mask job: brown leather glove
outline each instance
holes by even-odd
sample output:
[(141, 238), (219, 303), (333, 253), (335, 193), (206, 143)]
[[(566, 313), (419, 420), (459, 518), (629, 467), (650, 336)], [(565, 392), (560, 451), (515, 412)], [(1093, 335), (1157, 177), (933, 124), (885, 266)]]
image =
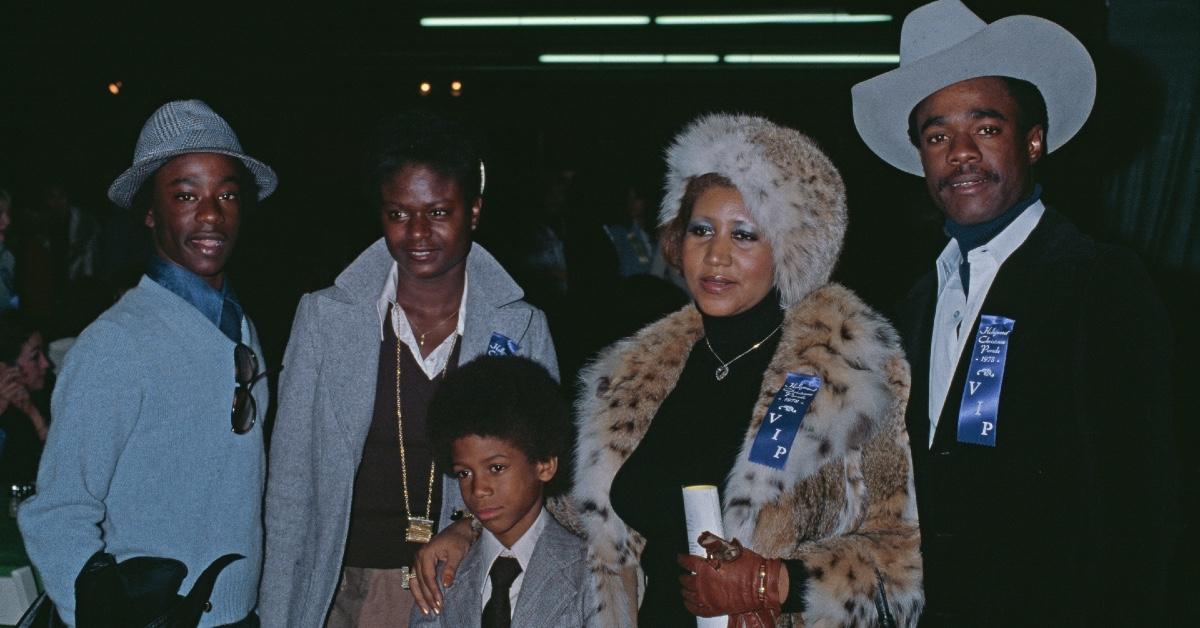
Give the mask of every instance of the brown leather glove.
[(781, 559), (768, 559), (746, 548), (735, 538), (731, 543), (706, 531), (697, 540), (708, 552), (708, 558), (682, 554), (677, 559), (681, 566), (695, 575), (681, 575), (680, 580), (685, 606), (693, 614), (704, 617), (730, 615), (730, 627), (751, 626), (773, 626), (780, 613), (779, 580), (782, 563)]

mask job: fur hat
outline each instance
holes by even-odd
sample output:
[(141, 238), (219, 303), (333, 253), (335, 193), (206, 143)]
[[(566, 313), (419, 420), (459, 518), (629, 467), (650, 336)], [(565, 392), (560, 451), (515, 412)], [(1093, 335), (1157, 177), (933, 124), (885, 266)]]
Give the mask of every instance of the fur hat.
[(667, 173), (659, 225), (667, 225), (679, 215), (683, 195), (691, 178), (711, 173), (719, 174), (730, 180), (739, 191), (752, 217), (771, 245), (774, 259), (775, 282), (785, 307), (796, 303), (828, 281), (841, 249), (847, 222), (847, 211), (843, 181), (830, 160), (810, 138), (793, 129), (783, 127), (761, 117), (725, 114), (710, 114), (698, 118), (677, 136), (667, 151)]

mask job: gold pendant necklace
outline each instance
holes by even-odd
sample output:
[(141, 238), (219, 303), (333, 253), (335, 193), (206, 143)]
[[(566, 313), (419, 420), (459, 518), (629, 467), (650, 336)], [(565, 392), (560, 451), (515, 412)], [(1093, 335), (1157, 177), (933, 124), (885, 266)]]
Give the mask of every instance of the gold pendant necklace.
[(706, 334), (705, 339), (706, 344), (710, 352), (717, 360), (720, 364), (714, 372), (714, 376), (717, 381), (721, 381), (729, 374), (729, 366), (734, 362), (758, 348), (780, 330), (782, 323), (775, 328), (765, 337), (754, 344), (748, 349), (732, 359), (726, 362), (715, 352)]
[[(417, 338), (418, 346), (419, 350), (423, 353), (426, 336), (430, 333), (438, 329), (447, 322), (459, 314), (459, 310), (455, 309), (450, 315), (429, 328), (424, 333), (418, 331), (411, 319), (408, 319), (409, 326), (413, 329)], [(403, 314), (407, 317), (407, 314)]]
[[(406, 451), (404, 438), (401, 387), (401, 375), (402, 343), (397, 337), (396, 342), (396, 410), (402, 485), (406, 518), (405, 541), (416, 543), (428, 543), (433, 534), (434, 522), (432, 518), (432, 498), (436, 473), (435, 461), (431, 461), (430, 466), (425, 514), (422, 518), (414, 515), (411, 510), (408, 486)], [(451, 352), (439, 376), (444, 379), (454, 347), (452, 345)]]

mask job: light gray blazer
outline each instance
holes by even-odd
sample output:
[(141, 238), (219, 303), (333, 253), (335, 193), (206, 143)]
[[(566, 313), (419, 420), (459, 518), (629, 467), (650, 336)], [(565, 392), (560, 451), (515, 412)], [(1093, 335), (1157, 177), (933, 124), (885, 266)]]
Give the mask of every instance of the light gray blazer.
[[(280, 382), (279, 409), (270, 445), (265, 518), (265, 558), (258, 608), (263, 626), (293, 628), (322, 627), (338, 582), (348, 530), (354, 480), (373, 413), (380, 341), (380, 322), (377, 305), (393, 261), (382, 238), (366, 250), (336, 279), (334, 286), (301, 297), (285, 356)], [(557, 364), (544, 313), (522, 301), (523, 291), (485, 249), (475, 243), (467, 257), (468, 287), (460, 364), (486, 352), (491, 334), (496, 331), (519, 343), (519, 353), (545, 365), (557, 378)], [(451, 511), (464, 508), (457, 483), (444, 476), (439, 529), (448, 525)]]
[[(548, 516), (546, 525), (534, 548), (513, 612), (512, 623), (513, 628), (579, 628), (589, 624), (589, 615), (597, 606), (592, 600), (593, 587), (588, 586), (587, 576), (586, 543), (562, 527), (552, 516)], [(490, 566), (483, 564), (483, 543), (475, 542), (464, 557), (452, 588), (443, 589), (444, 609), (440, 615), (423, 615), (418, 607), (414, 607), (410, 619), (410, 628), (424, 627), (459, 628), (481, 625), (482, 605), (482, 586)]]

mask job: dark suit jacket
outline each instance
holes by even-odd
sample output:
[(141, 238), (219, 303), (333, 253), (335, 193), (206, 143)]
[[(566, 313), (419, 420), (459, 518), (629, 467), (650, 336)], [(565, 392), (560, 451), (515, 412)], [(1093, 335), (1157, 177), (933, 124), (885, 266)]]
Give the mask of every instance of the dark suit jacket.
[[(587, 570), (585, 542), (563, 527), (547, 512), (546, 524), (535, 546), (513, 611), (512, 628), (577, 628), (590, 625), (595, 607), (594, 596), (586, 580)], [(410, 628), (428, 627), (456, 628), (481, 625), (483, 579), (492, 565), (483, 565), (483, 543), (475, 542), (459, 566), (454, 585), (444, 590), (444, 611), (439, 615), (423, 615), (415, 605), (410, 618)]]
[(957, 443), (957, 416), (979, 319), (974, 321), (937, 426), (933, 446), (929, 449), (928, 388), (931, 331), (937, 297), (937, 272), (923, 276), (900, 307), (899, 322), (914, 376), (906, 418), (913, 454), (925, 569), (925, 626), (1026, 625), (1160, 625), (1167, 560), (1174, 529), (1175, 486), (1169, 411), (1169, 331), (1166, 315), (1139, 260), (1131, 252), (1095, 243), (1050, 208), (1029, 237), (1003, 264), (984, 301), (981, 313), (1014, 318), (1000, 400), (995, 448)]

